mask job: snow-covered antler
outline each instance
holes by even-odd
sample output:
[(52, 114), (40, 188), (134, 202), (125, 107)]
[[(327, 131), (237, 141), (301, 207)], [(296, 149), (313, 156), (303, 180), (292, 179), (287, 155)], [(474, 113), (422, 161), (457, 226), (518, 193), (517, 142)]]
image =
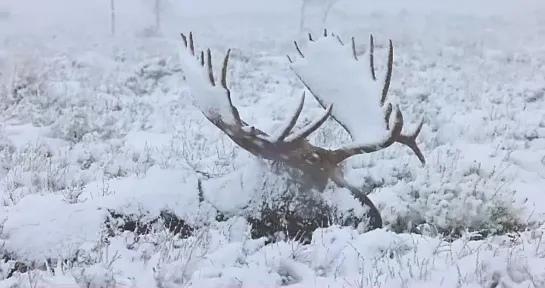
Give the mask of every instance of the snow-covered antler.
[[(383, 113), (380, 107), (384, 100), (377, 101), (364, 98), (358, 110), (353, 102), (346, 102), (354, 93), (374, 96), (375, 82), (365, 82), (359, 84), (355, 81), (348, 81), (349, 85), (345, 87), (334, 78), (327, 78), (337, 75), (343, 79), (359, 75), (357, 61), (348, 63), (331, 61), (316, 62), (322, 57), (326, 58), (342, 53), (343, 45), (332, 46), (329, 42), (315, 42), (317, 49), (310, 49), (313, 54), (304, 55), (297, 46), (301, 58), (291, 66), (297, 74), (325, 109), (322, 114), (309, 124), (297, 131), (293, 130), (302, 110), (305, 98), (303, 94), (292, 116), (275, 135), (270, 135), (248, 124), (240, 118), (238, 111), (231, 101), (231, 93), (227, 86), (227, 69), (230, 51), (225, 54), (219, 86), (213, 76), (210, 50), (196, 54), (191, 32), (189, 38), (182, 34), (182, 39), (185, 46), (180, 53), (181, 65), (188, 85), (198, 107), (209, 120), (232, 139), (236, 144), (258, 157), (283, 163), (290, 167), (300, 170), (320, 189), (324, 189), (330, 178), (338, 185), (348, 188), (362, 203), (370, 208), (371, 228), (382, 228), (382, 220), (379, 211), (366, 195), (344, 180), (339, 163), (354, 155), (374, 152), (389, 146), (395, 142), (402, 143), (412, 148), (424, 164), (424, 159), (414, 140), (420, 129), (421, 125), (413, 135), (406, 136), (401, 134), (403, 119), (400, 111), (396, 106), (396, 112), (391, 118), (392, 106), (386, 112), (386, 119), (392, 118), (391, 123), (385, 123)], [(373, 144), (363, 144), (331, 150), (312, 145), (306, 138), (323, 124), (332, 115), (356, 140), (360, 129), (374, 128), (379, 137)], [(351, 120), (353, 110), (366, 116), (356, 125)], [(386, 95), (390, 76), (387, 76), (382, 94)], [(311, 69), (333, 69), (327, 72)], [(324, 49), (319, 47), (323, 43), (330, 48)], [(352, 57), (357, 58), (354, 48)], [(391, 75), (391, 60), (388, 68)], [(337, 101), (336, 97), (343, 97), (341, 101)], [(332, 110), (334, 104), (338, 110)]]
[(316, 99), (323, 106), (334, 105), (336, 109), (331, 114), (332, 118), (342, 126), (350, 135), (354, 142), (340, 149), (346, 152), (338, 161), (342, 161), (354, 155), (374, 152), (387, 147), (397, 142), (407, 146), (415, 153), (420, 161), (424, 164), (425, 159), (421, 151), (416, 143), (416, 139), (423, 125), (422, 120), (413, 133), (407, 134), (401, 134), (404, 122), (402, 113), (397, 105), (393, 107), (391, 103), (386, 103), (393, 67), (393, 45), (391, 39), (389, 43), (388, 60), (386, 73), (382, 79), (377, 80), (374, 65), (374, 40), (371, 34), (368, 52), (358, 59), (355, 47), (355, 41), (352, 36), (350, 46), (346, 45), (335, 35), (330, 35), (324, 30), (324, 37), (314, 40), (309, 34), (309, 44), (304, 54), (295, 41), (295, 46), (299, 56), (295, 61), (288, 57), (291, 63), (291, 68)]

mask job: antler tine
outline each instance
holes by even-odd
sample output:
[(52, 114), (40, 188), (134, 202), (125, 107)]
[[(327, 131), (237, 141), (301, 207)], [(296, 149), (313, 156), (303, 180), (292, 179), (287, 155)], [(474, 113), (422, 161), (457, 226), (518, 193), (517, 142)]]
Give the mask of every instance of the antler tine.
[(211, 54), (211, 51), (208, 47), (207, 52), (207, 65), (209, 80), (212, 85), (215, 86), (215, 82), (213, 74)]
[(225, 56), (223, 63), (221, 75), (221, 83), (222, 87), (228, 90), (226, 76), (227, 78), (227, 68), (230, 55), (231, 49), (228, 49)]
[(193, 35), (191, 31), (189, 34), (189, 44), (190, 48), (189, 46), (192, 55), (195, 55), (195, 51), (194, 46)]
[(290, 135), (290, 136), (286, 137), (286, 142), (294, 142), (299, 140), (303, 140), (315, 131), (322, 125), (323, 125), (331, 114), (332, 109), (334, 104), (330, 104), (324, 111), (323, 115), (322, 115), (306, 126), (299, 131)]
[[(238, 110), (233, 104), (231, 96), (231, 92), (227, 85), (227, 70), (230, 57), (231, 49), (228, 49), (225, 55), (222, 66), (221, 74), (221, 78), (220, 82), (222, 87), (226, 90), (227, 94), (227, 99), (236, 122), (239, 126), (247, 125), (240, 117)], [(209, 74), (212, 75), (212, 80), (213, 78), (213, 74)]]
[[(424, 123), (424, 119), (422, 119), (417, 127), (414, 132), (407, 135), (404, 135), (400, 133), (395, 133), (397, 134), (392, 135), (392, 139), (396, 142), (405, 145), (410, 148), (417, 157), (422, 164), (425, 164), (426, 162), (425, 158), (419, 147), (416, 142), (416, 139), (421, 131), (422, 128)], [(402, 116), (401, 109), (400, 111), (398, 107), (398, 114)]]
[(422, 118), (419, 124), (415, 130), (412, 134), (413, 139), (414, 138), (418, 138), (416, 137), (420, 134), (422, 127), (423, 129), (424, 119), (424, 118)]
[(284, 128), (282, 129), (280, 134), (274, 140), (274, 142), (280, 142), (284, 140), (289, 134), (295, 125), (302, 111), (304, 105), (305, 97), (305, 92), (303, 92), (298, 106), (297, 107), (293, 115), (290, 120)]
[(180, 35), (183, 41), (184, 45), (186, 48), (190, 48), (189, 50), (190, 50), (191, 55), (195, 56), (194, 46), (193, 41), (193, 37), (191, 32), (190, 31), (189, 38), (189, 47), (188, 46), (188, 40), (185, 34), (184, 33), (180, 33)]
[[(336, 150), (336, 162), (339, 163), (353, 156), (361, 154), (372, 153), (388, 147), (397, 142), (410, 148), (415, 154), (422, 164), (426, 163), (425, 157), (418, 146), (416, 140), (423, 126), (423, 119), (420, 123), (417, 128), (413, 133), (406, 135), (402, 134), (404, 123), (404, 117), (398, 105), (394, 106), (396, 110), (392, 126), (389, 130), (389, 137), (376, 143), (373, 143), (365, 145), (359, 145), (356, 147), (347, 147)], [(389, 110), (389, 114), (391, 115), (392, 110)], [(390, 102), (388, 107), (392, 107)]]
[(385, 103), (389, 89), (390, 84), (392, 75), (393, 67), (393, 45), (392, 40), (389, 40), (389, 50), (387, 66), (387, 70), (381, 98), (380, 103), (381, 107)]
[(369, 44), (369, 53), (370, 69), (373, 80), (376, 80), (376, 78), (374, 64), (374, 39), (372, 34), (370, 35)]
[(351, 37), (351, 45), (353, 56), (355, 60), (358, 60), (357, 53), (356, 55), (356, 50), (355, 37)]
[(293, 64), (294, 63), (290, 56), (288, 55), (286, 55), (287, 58), (289, 62)]
[(294, 41), (294, 44), (297, 51), (302, 58), (305, 58), (304, 55), (299, 47), (298, 43), (296, 42), (298, 41)]
[(338, 35), (334, 35), (339, 43), (344, 46), (344, 43), (343, 42)]
[[(336, 34), (332, 32), (330, 35), (333, 37), (335, 37), (340, 44), (344, 46), (344, 43), (343, 42), (339, 36), (339, 35)], [(327, 29), (324, 29), (324, 37), (327, 37), (328, 36), (327, 31)]]
[(185, 47), (187, 48), (188, 45), (187, 38), (184, 33), (180, 33), (180, 35), (183, 41)]
[[(194, 45), (192, 33), (190, 31), (189, 38), (189, 48), (188, 45), (188, 41), (187, 37), (184, 33), (180, 33), (180, 35), (183, 41), (185, 47), (189, 49), (192, 56), (195, 56)], [(200, 62), (201, 66), (204, 66), (204, 53), (205, 52), (201, 51), (200, 58)]]

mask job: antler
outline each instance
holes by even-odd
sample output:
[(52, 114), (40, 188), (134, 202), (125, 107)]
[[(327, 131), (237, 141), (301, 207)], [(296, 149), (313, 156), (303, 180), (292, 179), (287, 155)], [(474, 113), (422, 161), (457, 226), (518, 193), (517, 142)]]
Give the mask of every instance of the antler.
[[(315, 86), (315, 79), (296, 70), (297, 74), (325, 109), (322, 114), (309, 124), (296, 131), (293, 130), (302, 110), (305, 99), (304, 92), (292, 116), (277, 133), (270, 135), (248, 124), (240, 118), (237, 108), (232, 104), (230, 91), (227, 86), (227, 69), (230, 52), (228, 49), (223, 62), (220, 85), (216, 86), (211, 60), (211, 51), (207, 49), (206, 60), (204, 51), (196, 56), (192, 33), (188, 38), (181, 33), (184, 46), (180, 53), (181, 65), (188, 85), (195, 99), (196, 105), (209, 120), (242, 148), (259, 157), (283, 163), (290, 167), (300, 170), (313, 181), (316, 187), (323, 189), (330, 178), (338, 185), (348, 188), (360, 202), (370, 208), (371, 225), (373, 229), (383, 227), (380, 212), (366, 195), (344, 180), (339, 163), (354, 155), (373, 152), (386, 148), (396, 142), (409, 146), (418, 155), (422, 155), (415, 141), (422, 123), (414, 134), (407, 135), (401, 134), (403, 126), (403, 116), (398, 107), (392, 117), (392, 105), (388, 104), (385, 116), (380, 116), (380, 121), (369, 117), (370, 122), (360, 122), (360, 126), (369, 123), (381, 126), (381, 137), (371, 144), (347, 146), (336, 150), (330, 150), (312, 145), (306, 138), (315, 131), (331, 116), (340, 124), (357, 140), (355, 127), (340, 112), (347, 107), (337, 100), (334, 105), (341, 104), (341, 110), (333, 110), (333, 98), (324, 98), (331, 95), (323, 86)], [(369, 115), (379, 115), (383, 113), (377, 103), (377, 109), (365, 111)], [(385, 96), (388, 88), (390, 76), (386, 76), (387, 81), (382, 92)], [(306, 58), (296, 43), (296, 47), (302, 59)], [(330, 68), (339, 70), (338, 66), (325, 67), (318, 65), (320, 69)], [(366, 91), (367, 86), (363, 85), (360, 89), (351, 91)], [(346, 91), (336, 95), (347, 96)], [(354, 47), (352, 56), (357, 59)], [(337, 37), (340, 47), (344, 45)], [(391, 60), (388, 68), (391, 75)], [(373, 64), (369, 65), (374, 74)], [(382, 104), (387, 97), (383, 96)], [(393, 124), (386, 123), (389, 119)], [(317, 68), (310, 64), (310, 68)], [(419, 156), (422, 162), (424, 158)]]
[(296, 131), (292, 131), (303, 108), (306, 93), (302, 94), (299, 104), (293, 114), (292, 118), (284, 124), (282, 129), (276, 134), (272, 136), (248, 124), (240, 118), (237, 108), (232, 105), (230, 91), (227, 86), (227, 68), (230, 53), (229, 49), (224, 57), (220, 82), (222, 87), (217, 87), (211, 62), (211, 53), (208, 48), (205, 61), (203, 52), (200, 53), (200, 57), (196, 56), (192, 34), (189, 33), (189, 42), (185, 35), (181, 34), (185, 47), (180, 54), (182, 70), (198, 107), (207, 118), (241, 147), (255, 155), (270, 160), (274, 160), (289, 163), (292, 167), (300, 169), (307, 169), (308, 155), (313, 153), (306, 147), (308, 143), (305, 139), (325, 122), (330, 115), (333, 105), (328, 105), (321, 115), (309, 124)]
[[(382, 84), (377, 80), (374, 65), (374, 37), (370, 35), (368, 57), (363, 61), (359, 61), (356, 51), (355, 38), (351, 38), (350, 51), (346, 51), (344, 43), (336, 36), (330, 37), (324, 30), (324, 37), (316, 41), (309, 35), (308, 53), (303, 54), (298, 44), (294, 42), (300, 59), (293, 61), (290, 57), (291, 68), (316, 99), (323, 106), (335, 103), (336, 110), (332, 112), (332, 118), (342, 126), (350, 135), (355, 142), (333, 151), (339, 156), (335, 160), (339, 163), (350, 157), (360, 154), (371, 153), (388, 147), (395, 143), (400, 143), (410, 148), (416, 155), (423, 165), (426, 160), (416, 142), (423, 125), (423, 119), (413, 133), (403, 134), (404, 117), (398, 105), (386, 104), (393, 68), (393, 45), (390, 39), (389, 44), (387, 68)], [(358, 98), (363, 101), (358, 104)], [(360, 62), (367, 62), (365, 66)]]

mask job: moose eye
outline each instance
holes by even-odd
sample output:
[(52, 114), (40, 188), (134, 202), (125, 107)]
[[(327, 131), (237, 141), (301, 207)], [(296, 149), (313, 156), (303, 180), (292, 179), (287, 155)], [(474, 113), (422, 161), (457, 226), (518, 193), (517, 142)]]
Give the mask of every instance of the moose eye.
[(305, 161), (310, 164), (312, 164), (316, 163), (320, 161), (320, 157), (319, 154), (315, 153), (310, 153), (312, 154), (307, 154), (305, 157)]

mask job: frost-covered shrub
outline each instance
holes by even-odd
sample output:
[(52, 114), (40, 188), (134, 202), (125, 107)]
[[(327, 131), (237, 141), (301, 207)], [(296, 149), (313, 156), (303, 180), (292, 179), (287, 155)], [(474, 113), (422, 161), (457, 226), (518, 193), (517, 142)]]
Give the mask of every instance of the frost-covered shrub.
[(169, 77), (180, 73), (180, 70), (177, 62), (172, 59), (166, 59), (158, 56), (157, 58), (149, 59), (141, 63), (135, 69), (134, 75), (129, 76), (125, 81), (125, 86), (132, 91), (135, 95), (140, 96), (154, 93), (155, 89), (160, 89), (161, 93), (169, 93), (168, 89), (168, 85), (161, 85), (163, 81)]
[[(139, 83), (151, 83), (152, 88), (148, 89), (144, 93), (152, 93), (158, 82), (167, 75), (172, 75), (175, 68), (160, 66), (167, 63), (163, 60), (158, 60), (159, 64), (155, 65), (149, 64), (142, 67), (134, 67), (120, 59), (108, 59), (94, 53), (82, 53), (82, 54), (35, 58), (30, 55), (5, 67), (2, 72), (3, 76), (0, 85), (0, 91), (5, 97), (1, 104), (3, 109), (2, 117), (31, 123), (36, 126), (52, 126), (51, 136), (67, 140), (74, 143), (81, 141), (83, 136), (90, 133), (96, 139), (104, 140), (123, 136), (134, 126), (143, 125), (151, 111), (146, 101), (137, 97), (143, 95), (125, 83), (127, 79), (133, 79)], [(135, 69), (133, 78), (125, 71)]]
[(506, 188), (511, 180), (509, 174), (509, 165), (502, 160), (494, 160), (489, 163), (483, 163), (457, 157), (460, 151), (448, 149), (441, 149), (439, 153), (453, 156), (452, 161), (429, 163), (426, 172), (415, 177), (411, 172), (390, 187), (383, 187), (376, 192), (385, 193), (384, 197), (393, 196), (397, 198), (396, 203), (380, 203), (386, 221), (395, 232), (413, 232), (438, 234), (453, 238), (457, 238), (467, 232), (476, 233), (483, 237), (490, 235), (500, 235), (513, 231), (521, 231), (528, 225), (521, 217), (523, 211), (514, 202), (515, 191), (510, 188)]
[(45, 91), (46, 88), (47, 74), (40, 66), (37, 59), (30, 58), (18, 63), (10, 63), (2, 67), (0, 82), (0, 91), (3, 100), (0, 104), (5, 116), (17, 115), (19, 119), (34, 116), (28, 113), (23, 113), (9, 112), (16, 106), (37, 106), (48, 105), (43, 102), (48, 100), (48, 96)]
[(78, 285), (82, 288), (112, 288), (117, 287), (117, 283), (114, 272), (110, 269), (106, 268), (99, 264), (95, 264), (84, 268), (80, 268), (72, 272), (72, 274)]
[[(0, 59), (0, 93), (3, 99), (0, 104), (0, 120), (22, 126), (10, 126), (10, 130), (0, 134), (0, 168), (1, 184), (6, 192), (2, 196), (5, 205), (12, 205), (26, 195), (38, 193), (60, 193), (66, 196), (66, 201), (76, 203), (83, 187), (90, 181), (123, 177), (135, 174), (142, 175), (152, 166), (164, 159), (164, 152), (155, 147), (139, 149), (124, 139), (128, 132), (148, 129), (153, 125), (148, 118), (154, 109), (149, 102), (152, 95), (135, 95), (125, 84), (125, 80), (134, 74), (138, 82), (152, 82), (152, 89), (146, 92), (155, 93), (153, 89), (168, 87), (161, 80), (173, 73), (174, 66), (165, 68), (165, 73), (161, 72), (166, 62), (160, 59), (158, 64), (141, 64), (127, 61), (123, 58), (109, 58), (94, 52), (49, 55), (46, 50), (39, 58), (30, 54), (11, 57)], [(24, 145), (18, 143), (27, 140), (31, 143)], [(15, 136), (16, 146), (11, 140)]]
[(129, 121), (119, 121), (119, 116), (112, 114), (123, 114), (115, 111), (90, 106), (92, 107), (73, 107), (64, 112), (51, 127), (52, 131), (51, 136), (75, 143), (81, 142), (86, 135), (95, 141), (121, 137), (125, 135)]
[(16, 203), (26, 195), (44, 192), (50, 192), (63, 190), (73, 185), (77, 185), (77, 178), (73, 178), (74, 169), (70, 165), (67, 159), (61, 155), (54, 155), (51, 148), (43, 144), (33, 145), (30, 144), (13, 150), (5, 149), (0, 151), (0, 162), (4, 164), (2, 173), (3, 179), (3, 186), (5, 192), (2, 196), (3, 204), (8, 205)]
[[(107, 180), (132, 175), (145, 175), (146, 171), (161, 159), (159, 154), (151, 149), (136, 152), (133, 147), (127, 146), (121, 141), (112, 141), (98, 145), (94, 144), (78, 143), (70, 149), (59, 149), (55, 147), (59, 142), (46, 138), (33, 143), (18, 147), (8, 140), (3, 141), (0, 145), (0, 176), (2, 180), (0, 184), (4, 192), (1, 196), (3, 205), (13, 205), (27, 195), (41, 193), (53, 193), (63, 195), (68, 203), (76, 203), (86, 184), (93, 181), (102, 181), (104, 187), (108, 186)], [(112, 193), (105, 187), (100, 197)]]

